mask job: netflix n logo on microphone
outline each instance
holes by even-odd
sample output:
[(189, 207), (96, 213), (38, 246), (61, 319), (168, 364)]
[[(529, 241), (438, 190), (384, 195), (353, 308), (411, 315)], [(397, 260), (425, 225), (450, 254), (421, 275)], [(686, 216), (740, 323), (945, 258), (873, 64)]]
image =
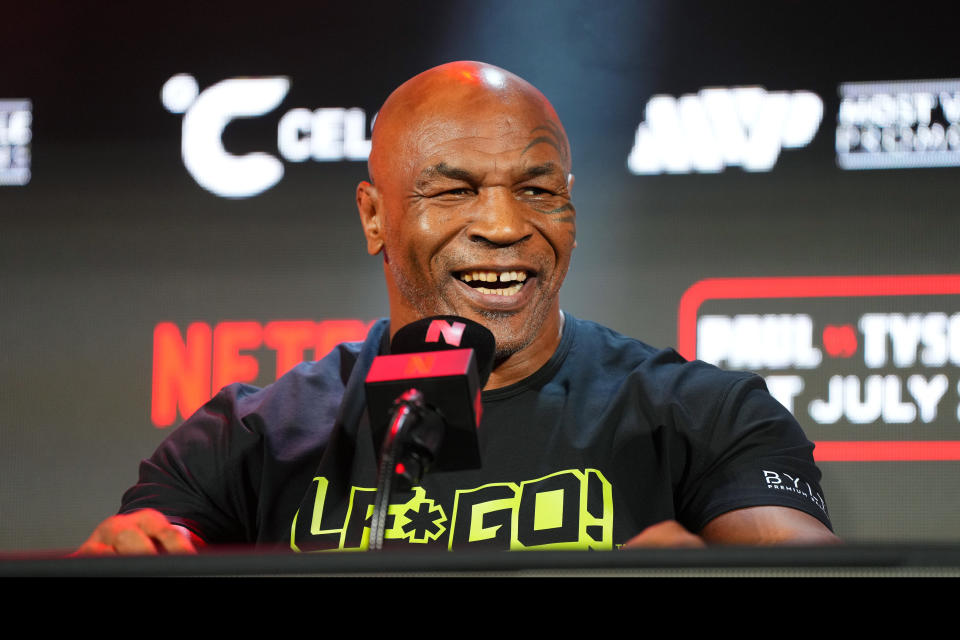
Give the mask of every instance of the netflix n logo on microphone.
[(481, 391), (492, 371), (496, 340), (491, 332), (478, 323), (454, 316), (438, 316), (422, 319), (400, 328), (391, 340), (390, 354), (375, 357), (364, 382), (374, 448), (379, 452), (393, 414), (395, 402), (413, 388), (422, 393), (424, 405), (439, 417), (444, 425), (437, 450), (431, 453), (437, 470), (479, 469), (480, 463), (477, 434), (482, 414)]
[(727, 369), (754, 371), (763, 376), (772, 395), (795, 415), (810, 439), (816, 441), (819, 460), (954, 459), (960, 444), (960, 275), (925, 275), (921, 276), (893, 276), (715, 279), (698, 282), (683, 295), (679, 313), (678, 348), (687, 359), (697, 358)]
[(453, 347), (459, 347), (462, 339), (463, 333), (466, 327), (464, 323), (455, 321), (449, 322), (442, 319), (436, 319), (430, 323), (426, 332), (425, 342), (430, 343), (435, 343), (442, 342)]

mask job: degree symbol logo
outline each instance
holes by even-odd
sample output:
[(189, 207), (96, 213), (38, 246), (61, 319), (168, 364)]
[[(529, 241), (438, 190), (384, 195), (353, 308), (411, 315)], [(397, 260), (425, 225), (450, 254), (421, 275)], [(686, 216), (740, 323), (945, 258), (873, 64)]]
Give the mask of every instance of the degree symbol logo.
[(275, 109), (285, 97), (291, 83), (287, 77), (236, 78), (220, 81), (201, 92), (195, 78), (188, 74), (176, 74), (163, 85), (160, 100), (171, 113), (183, 113), (181, 151), (185, 167), (200, 186), (221, 197), (234, 198), (251, 197), (276, 185), (284, 175), (284, 166), (275, 156), (262, 152), (253, 152), (240, 156), (227, 152), (223, 145), (222, 134), (227, 125), (235, 118), (261, 116)]

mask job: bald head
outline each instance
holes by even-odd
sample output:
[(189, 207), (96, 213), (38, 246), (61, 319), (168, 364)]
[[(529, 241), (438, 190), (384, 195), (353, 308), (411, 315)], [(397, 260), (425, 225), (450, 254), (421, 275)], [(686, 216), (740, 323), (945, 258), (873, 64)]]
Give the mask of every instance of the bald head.
[(369, 254), (382, 254), (390, 308), (391, 330), (432, 315), (457, 315), (482, 323), (495, 334), (498, 361), (487, 388), (508, 385), (544, 365), (558, 344), (562, 324), (558, 296), (576, 241), (575, 210), (569, 196), (572, 181), (568, 140), (554, 108), (535, 87), (503, 69), (476, 62), (455, 62), (431, 69), (407, 81), (391, 94), (378, 114), (374, 128), (369, 167), (371, 181), (357, 186), (357, 202)]
[(565, 132), (553, 107), (541, 92), (525, 80), (501, 68), (480, 62), (460, 61), (437, 66), (417, 75), (400, 85), (387, 99), (378, 113), (372, 136), (372, 145), (368, 166), (371, 181), (376, 184), (398, 170), (404, 170), (405, 159), (414, 156), (420, 147), (452, 134), (455, 127), (469, 127), (472, 120), (479, 129), (481, 119), (493, 116), (503, 118), (505, 126), (511, 119), (522, 117), (543, 122), (550, 128), (545, 143), (555, 145), (565, 163), (564, 170), (570, 172), (569, 144)]

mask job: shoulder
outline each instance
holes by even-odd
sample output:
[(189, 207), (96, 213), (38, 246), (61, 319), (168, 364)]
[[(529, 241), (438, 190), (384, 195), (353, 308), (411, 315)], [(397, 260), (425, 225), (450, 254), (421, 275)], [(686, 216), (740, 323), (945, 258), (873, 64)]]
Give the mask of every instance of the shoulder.
[(717, 407), (729, 400), (735, 400), (753, 389), (765, 390), (763, 379), (752, 373), (723, 370), (702, 361), (688, 361), (672, 348), (659, 349), (639, 340), (624, 335), (594, 322), (572, 319), (576, 328), (569, 361), (573, 369), (587, 369), (586, 376), (606, 379), (608, 384), (627, 387), (642, 395), (647, 402), (659, 406), (692, 405)]
[(348, 382), (365, 351), (375, 352), (385, 330), (387, 321), (383, 320), (373, 326), (364, 342), (340, 343), (321, 360), (300, 363), (271, 384), (261, 387), (240, 383), (233, 383), (220, 390), (201, 411), (224, 417), (242, 425), (253, 431), (276, 431), (290, 426), (297, 428), (309, 423), (320, 424), (331, 422), (340, 405)]
[(330, 430), (343, 395), (344, 375), (348, 375), (358, 349), (356, 345), (344, 344), (337, 347), (321, 361), (301, 363), (272, 384), (262, 387), (241, 383), (233, 383), (224, 387), (165, 438), (151, 458), (159, 465), (172, 465), (184, 461), (206, 460), (201, 466), (219, 468), (219, 460), (243, 460), (252, 452), (257, 457), (267, 441), (269, 448), (296, 449), (313, 442), (322, 441)]
[[(601, 415), (614, 416), (617, 424), (630, 423), (642, 435), (651, 434), (649, 442), (661, 452), (661, 460), (676, 474), (672, 476), (678, 520), (692, 531), (698, 531), (715, 517), (733, 510), (758, 506), (786, 506), (804, 511), (829, 526), (817, 470), (812, 457), (813, 447), (792, 415), (767, 392), (763, 378), (750, 372), (723, 370), (702, 361), (688, 361), (672, 349), (658, 349), (591, 322), (576, 321), (577, 331), (571, 353), (572, 369), (579, 369), (578, 377), (599, 406)], [(772, 476), (803, 480), (803, 490), (791, 491), (770, 489)], [(595, 379), (605, 379), (612, 392), (596, 387)]]
[(356, 362), (362, 343), (341, 343), (321, 360), (300, 363), (271, 384), (261, 387), (243, 383), (233, 383), (222, 388), (208, 403), (208, 407), (232, 412), (240, 420), (253, 415), (273, 415), (297, 407), (301, 410), (317, 403), (323, 404), (326, 399), (339, 398)]

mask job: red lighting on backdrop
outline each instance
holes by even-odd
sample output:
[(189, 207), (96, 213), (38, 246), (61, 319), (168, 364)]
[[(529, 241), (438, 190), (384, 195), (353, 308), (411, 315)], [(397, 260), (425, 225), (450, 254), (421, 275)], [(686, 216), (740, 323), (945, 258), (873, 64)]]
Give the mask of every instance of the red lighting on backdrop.
[[(698, 349), (698, 340), (704, 339), (697, 331), (702, 305), (709, 301), (756, 301), (779, 299), (849, 301), (868, 298), (892, 298), (960, 295), (960, 274), (933, 274), (926, 275), (788, 277), (706, 279), (693, 284), (681, 298), (678, 316), (678, 351), (689, 360), (703, 355)], [(814, 456), (817, 461), (909, 461), (960, 460), (960, 440), (885, 440), (870, 440), (871, 432), (866, 428), (863, 440), (816, 440)], [(845, 359), (854, 365), (853, 356), (866, 347), (858, 339), (856, 324), (825, 324), (821, 333), (823, 349), (829, 359)], [(831, 379), (859, 381), (864, 374), (877, 378), (880, 365), (886, 362), (886, 342), (895, 338), (892, 332), (889, 338), (884, 333), (880, 350), (883, 362), (871, 362), (876, 355), (864, 354), (866, 363), (858, 365), (863, 371), (851, 368), (844, 376), (834, 371)], [(923, 381), (932, 386), (938, 377), (944, 385), (932, 406), (936, 407), (948, 387), (947, 375), (955, 369), (946, 366), (946, 353), (941, 364), (927, 363), (926, 368), (939, 375)], [(785, 369), (776, 373), (791, 375), (802, 383), (801, 374), (809, 376), (819, 364), (808, 364), (803, 368)], [(916, 415), (921, 413), (913, 404), (893, 403), (887, 398), (881, 402), (905, 406), (913, 412), (909, 418), (897, 418), (889, 424), (897, 425), (917, 420)], [(914, 366), (921, 336), (917, 334), (917, 342), (910, 344), (912, 350), (904, 349), (908, 361), (899, 368)], [(817, 419), (811, 410), (805, 418), (824, 424), (837, 422), (837, 416)], [(904, 382), (894, 372), (884, 379), (902, 385), (893, 391), (901, 394)], [(942, 411), (940, 420), (952, 420), (960, 413), (959, 407), (956, 412)], [(937, 333), (944, 350), (952, 338)], [(943, 332), (947, 329), (946, 313), (938, 313), (944, 323)], [(868, 307), (862, 307), (863, 318), (871, 318)], [(922, 323), (921, 314), (914, 312), (916, 323)], [(935, 410), (925, 420), (924, 424), (934, 420)], [(885, 413), (879, 420), (887, 425)], [(873, 314), (882, 321), (887, 316)], [(873, 418), (861, 422), (874, 422)]]
[(318, 360), (328, 354), (338, 343), (363, 340), (373, 323), (354, 319), (318, 321), (302, 320), (268, 322), (264, 325), (255, 321), (230, 321), (217, 323), (214, 327), (204, 321), (188, 324), (184, 335), (176, 324), (169, 322), (160, 323), (154, 328), (151, 416), (154, 426), (163, 428), (175, 423), (179, 412), (181, 419), (189, 416), (225, 385), (235, 382), (253, 382), (258, 378), (263, 364), (253, 351), (266, 348), (275, 352), (275, 379), (280, 377), (303, 360)]

